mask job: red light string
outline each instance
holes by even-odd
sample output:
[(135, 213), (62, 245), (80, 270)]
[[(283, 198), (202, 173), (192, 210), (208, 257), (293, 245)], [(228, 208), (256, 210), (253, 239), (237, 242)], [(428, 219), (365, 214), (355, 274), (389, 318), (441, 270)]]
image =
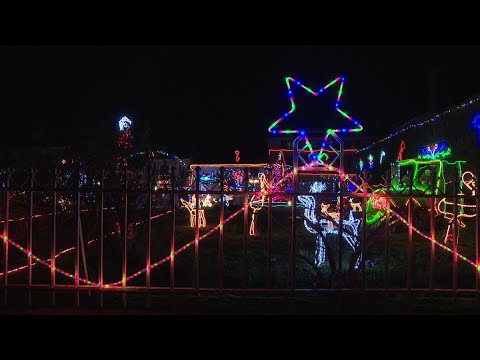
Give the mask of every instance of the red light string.
[[(480, 263), (477, 267), (477, 264), (459, 253), (454, 251), (450, 248), (430, 237), (418, 229), (404, 218), (393, 210), (388, 208), (389, 213), (390, 212), (406, 225), (418, 234), (445, 250), (453, 254), (463, 260), (477, 269), (477, 271), (480, 271)], [(359, 189), (362, 190), (360, 186), (359, 186), (354, 182), (351, 179), (347, 178), (351, 183)], [(375, 194), (367, 194), (367, 197), (382, 197), (381, 195)]]
[[(56, 258), (60, 257), (62, 255), (72, 251), (75, 250), (75, 247), (72, 247), (65, 249), (56, 254), (55, 257)], [(28, 268), (28, 265), (24, 265), (26, 266), (21, 266), (17, 268), (12, 269), (7, 272), (7, 274), (15, 273), (17, 272)], [(172, 210), (167, 211), (167, 212), (153, 216), (150, 219), (152, 220), (168, 214), (172, 212)], [(133, 224), (133, 226), (137, 226), (144, 222), (146, 220), (142, 220)], [(95, 242), (97, 240), (91, 240), (86, 244), (89, 245)], [(113, 235), (117, 232), (113, 231), (109, 235)], [(4, 273), (0, 272), (0, 277), (3, 277)], [(46, 262), (50, 262), (52, 260), (47, 258)], [(38, 262), (32, 264), (32, 266), (35, 266)]]

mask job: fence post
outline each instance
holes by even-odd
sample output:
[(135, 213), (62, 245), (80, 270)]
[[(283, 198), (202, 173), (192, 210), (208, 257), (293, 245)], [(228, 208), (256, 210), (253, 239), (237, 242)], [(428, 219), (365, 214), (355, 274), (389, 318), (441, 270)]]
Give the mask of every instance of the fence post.
[[(430, 201), (430, 238), (435, 241), (435, 206), (436, 180), (436, 176), (434, 172), (432, 172), (431, 177), (431, 185), (430, 187), (432, 190)], [(436, 259), (435, 252), (436, 252), (435, 243), (431, 240), (430, 249), (430, 266), (429, 287), (432, 292), (435, 286), (435, 257)]]
[(127, 284), (126, 285), (127, 267), (127, 246), (128, 224), (128, 195), (127, 191), (128, 187), (128, 171), (127, 164), (124, 164), (124, 235), (123, 239), (122, 274), (122, 304), (123, 308), (126, 308), (127, 304), (126, 288)]
[(55, 274), (56, 258), (55, 259), (56, 251), (57, 223), (56, 225), (57, 215), (57, 176), (58, 170), (55, 166), (53, 174), (54, 177), (53, 182), (53, 212), (52, 216), (53, 222), (53, 233), (50, 258), (51, 258), (50, 263), (51, 264), (50, 273), (52, 291), (52, 295), (51, 300), (52, 306), (55, 306), (56, 301), (55, 296), (55, 292), (56, 278)]
[(298, 184), (298, 175), (297, 171), (293, 171), (293, 181), (292, 187), (293, 192), (291, 216), (292, 216), (291, 241), (289, 248), (289, 281), (290, 290), (293, 291), (295, 290), (296, 264), (296, 212), (298, 192), (297, 186)]
[(367, 191), (367, 179), (362, 179), (362, 227), (361, 260), (361, 275), (362, 277), (361, 286), (364, 291), (366, 287), (366, 278), (365, 265), (367, 244), (366, 243), (367, 239), (366, 234), (366, 228), (367, 224), (366, 221), (366, 211), (368, 194)]
[(409, 191), (408, 204), (407, 208), (408, 213), (407, 217), (409, 226), (408, 231), (408, 254), (407, 285), (407, 289), (411, 291), (412, 284), (413, 262), (413, 230), (412, 226), (413, 216), (413, 198), (412, 194), (413, 178), (413, 174), (411, 171), (409, 174)]
[(175, 166), (171, 166), (171, 187), (172, 205), (171, 203), (172, 209), (172, 217), (171, 224), (172, 228), (171, 232), (170, 261), (170, 288), (173, 292), (175, 285), (175, 259), (174, 255), (175, 249), (176, 213), (176, 192), (175, 187), (176, 185), (175, 180), (176, 172)]
[(30, 255), (28, 257), (28, 305), (32, 307), (32, 264), (33, 244), (33, 198), (34, 176), (35, 172), (33, 168), (30, 168), (30, 182), (29, 211), (29, 232), (28, 243), (27, 247)]
[(199, 194), (200, 188), (199, 190), (200, 184), (200, 168), (198, 165), (195, 169), (196, 175), (196, 182), (195, 197), (196, 195), (195, 202), (195, 240), (194, 275), (194, 287), (198, 292), (199, 286), (199, 276), (198, 272), (199, 268), (199, 241), (198, 243), (199, 235), (199, 219), (200, 207)]
[(247, 286), (247, 243), (248, 221), (248, 214), (249, 206), (248, 193), (249, 177), (248, 168), (244, 168), (245, 195), (244, 198), (244, 222), (242, 244), (243, 251), (242, 252), (243, 256), (242, 277), (242, 288), (245, 293)]
[(272, 196), (273, 188), (273, 176), (272, 171), (269, 171), (269, 178), (268, 185), (269, 183), (268, 192), (268, 209), (267, 222), (268, 220), (267, 229), (267, 264), (266, 283), (267, 289), (271, 289), (272, 285), (271, 272), (271, 252), (272, 230), (272, 200), (273, 194)]
[(223, 225), (224, 221), (224, 182), (225, 182), (224, 177), (225, 168), (222, 166), (220, 169), (220, 185), (221, 189), (220, 216), (220, 223), (221, 225), (219, 231), (219, 243), (218, 266), (218, 282), (220, 290), (224, 289), (223, 288), (223, 264), (224, 250), (223, 245), (224, 229)]
[(6, 178), (5, 205), (5, 219), (3, 236), (4, 236), (3, 242), (4, 256), (4, 275), (3, 279), (4, 291), (4, 305), (6, 306), (8, 302), (7, 290), (8, 282), (8, 272), (9, 254), (8, 249), (9, 251), (9, 244), (7, 240), (9, 237), (9, 191), (10, 185), (11, 169), (7, 167)]
[(75, 263), (75, 306), (78, 307), (80, 306), (79, 285), (79, 280), (80, 274), (79, 270), (80, 266), (80, 225), (81, 227), (80, 219), (81, 205), (80, 200), (81, 202), (80, 185), (80, 161), (77, 157), (77, 161), (75, 171), (75, 176), (76, 198), (76, 219), (77, 229), (76, 240)]
[[(103, 287), (104, 283), (104, 205), (104, 198), (105, 186), (104, 188), (105, 180), (105, 169), (102, 169), (101, 173), (100, 190), (100, 248), (100, 257), (99, 282)], [(100, 290), (100, 307), (103, 308), (104, 292)]]
[(458, 219), (457, 215), (458, 209), (458, 174), (456, 170), (453, 177), (454, 187), (453, 186), (454, 194), (454, 198), (453, 221), (452, 225), (453, 235), (453, 239), (452, 237), (453, 245), (453, 252), (454, 250), (453, 259), (452, 284), (453, 291), (456, 291), (458, 286), (457, 281), (458, 281), (457, 277), (458, 271), (458, 255), (457, 257), (458, 249), (458, 243), (457, 234), (458, 228), (457, 223)]
[(475, 189), (476, 213), (475, 222), (476, 226), (475, 239), (475, 253), (476, 275), (475, 279), (477, 294), (477, 299), (480, 295), (480, 253), (479, 255), (480, 247), (480, 218), (479, 220), (480, 212), (480, 193), (479, 188), (480, 171), (475, 174), (476, 177), (475, 182)]
[(389, 240), (390, 232), (390, 196), (391, 176), (390, 169), (387, 169), (386, 174), (386, 193), (385, 202), (386, 206), (385, 219), (385, 231), (384, 254), (384, 289), (389, 289), (389, 256), (390, 244)]
[(344, 174), (342, 170), (339, 177), (340, 179), (340, 192), (339, 213), (338, 236), (337, 235), (338, 241), (338, 265), (337, 282), (337, 286), (340, 290), (342, 288), (343, 260), (343, 234), (344, 200)]

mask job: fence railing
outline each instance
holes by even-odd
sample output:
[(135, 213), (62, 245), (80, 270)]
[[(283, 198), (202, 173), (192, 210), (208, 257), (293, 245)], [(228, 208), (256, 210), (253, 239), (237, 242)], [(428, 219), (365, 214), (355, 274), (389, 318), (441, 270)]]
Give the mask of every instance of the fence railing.
[(479, 291), (479, 196), (475, 182), (469, 182), (468, 192), (457, 175), (443, 181), (449, 186), (437, 186), (438, 177), (432, 176), (419, 190), (418, 179), (412, 177), (402, 186), (392, 186), (393, 177), (386, 173), (383, 183), (375, 186), (354, 175), (299, 174), (291, 177), (292, 186), (286, 191), (273, 186), (273, 174), (267, 172), (263, 178), (250, 169), (242, 169), (241, 186), (233, 188), (228, 185), (225, 169), (221, 168), (219, 178), (206, 185), (203, 181), (200, 168), (196, 168), (192, 184), (184, 183), (175, 173), (174, 167), (168, 175), (157, 175), (147, 168), (138, 172), (125, 169), (121, 174), (104, 170), (89, 173), (78, 169), (43, 171), (32, 169), (22, 171), (7, 169), (0, 172), (0, 213), (3, 241), (0, 276), (5, 305), (14, 302), (16, 289), (25, 290), (27, 303), (32, 304), (32, 290), (48, 290), (54, 305), (61, 291), (73, 292), (77, 307), (84, 296), (97, 296), (102, 306), (105, 294), (119, 293), (125, 307), (129, 293), (146, 294), (163, 291), (262, 292), (293, 292), (387, 290), (392, 291)]

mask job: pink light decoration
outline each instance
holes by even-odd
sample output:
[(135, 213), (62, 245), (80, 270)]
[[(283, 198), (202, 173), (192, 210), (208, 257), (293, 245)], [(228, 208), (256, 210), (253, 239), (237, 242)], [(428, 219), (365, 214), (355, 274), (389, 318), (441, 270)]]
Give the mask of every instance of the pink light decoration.
[(405, 149), (406, 145), (404, 141), (402, 140), (400, 144), (399, 152), (398, 157), (398, 161), (402, 161), (403, 159), (403, 153)]

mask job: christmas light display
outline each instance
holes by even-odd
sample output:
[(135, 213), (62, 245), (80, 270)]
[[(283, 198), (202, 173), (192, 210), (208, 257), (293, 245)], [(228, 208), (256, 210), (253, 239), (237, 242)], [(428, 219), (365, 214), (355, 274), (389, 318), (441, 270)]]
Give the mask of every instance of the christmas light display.
[(363, 171), (364, 167), (364, 163), (362, 159), (363, 158), (360, 158), (359, 163), (359, 167), (360, 171)]
[(133, 137), (132, 133), (130, 129), (132, 122), (125, 116), (120, 119), (119, 124), (119, 136), (117, 140), (117, 149), (118, 153), (116, 158), (117, 162), (117, 174), (121, 172), (123, 167), (128, 166), (128, 159), (131, 155), (130, 152), (133, 147)]
[(40, 263), (69, 278), (76, 279), (83, 283), (101, 288), (102, 289), (108, 289), (120, 285), (126, 284), (126, 282), (144, 273), (148, 270), (156, 267), (172, 259), (177, 255), (185, 250), (194, 244), (203, 240), (220, 228), (226, 223), (233, 219), (234, 217), (243, 212), (244, 208), (241, 208), (202, 236), (190, 242), (173, 252), (168, 256), (133, 274), (119, 281), (109, 284), (96, 283), (76, 276), (68, 272), (62, 270), (57, 267), (54, 267), (46, 261), (36, 256), (29, 251), (6, 236), (3, 236), (3, 241), (14, 246), (21, 251), (34, 260)]
[[(278, 154), (277, 160), (273, 166), (273, 185), (272, 192), (289, 192), (292, 184), (292, 177), (293, 173), (288, 171), (283, 152), (281, 150)], [(277, 202), (287, 201), (286, 197), (281, 195), (275, 195), (272, 201)]]
[(442, 142), (426, 145), (421, 147), (420, 152), (420, 153), (417, 158), (424, 159), (442, 159), (450, 156), (451, 154), (451, 148), (446, 145), (448, 144), (444, 141), (440, 141)]
[(201, 202), (202, 206), (205, 207), (212, 207), (213, 204), (212, 204), (210, 200), (211, 200), (211, 195), (207, 194)]
[[(458, 257), (474, 267), (480, 273), (480, 264), (477, 264), (459, 253), (454, 251), (443, 244), (430, 237), (410, 223), (404, 218), (392, 209), (390, 208), (388, 209), (384, 208), (384, 210), (388, 210), (391, 214), (395, 216), (408, 227), (424, 238), (434, 243), (434, 244)], [(379, 198), (379, 195), (370, 193), (366, 194), (371, 200), (375, 198)], [(357, 184), (354, 183), (351, 179), (347, 178), (347, 180), (357, 187), (360, 188)], [(378, 205), (382, 202), (377, 202)]]
[(119, 126), (119, 130), (121, 131), (125, 131), (129, 130), (130, 127), (132, 123), (131, 120), (127, 119), (129, 118), (125, 116), (120, 119), (118, 124)]
[[(454, 238), (453, 229), (454, 213), (447, 210), (454, 211), (454, 202), (448, 201), (443, 197), (437, 204), (435, 209), (437, 214), (442, 214), (448, 222), (448, 226), (445, 235), (444, 240), (445, 244), (448, 240), (453, 240)], [(459, 228), (465, 228), (466, 224), (462, 220), (462, 218), (473, 218), (477, 215), (476, 212), (476, 205), (472, 205), (461, 203), (457, 203), (457, 223), (459, 226)], [(472, 172), (467, 171), (462, 174), (462, 183), (472, 192), (472, 196), (475, 196), (475, 181), (476, 179)], [(459, 231), (457, 235), (457, 243), (459, 240)], [(469, 209), (474, 210), (469, 213), (467, 212)], [(468, 177), (472, 177), (469, 180)], [(465, 199), (459, 199), (463, 201)]]
[(476, 196), (476, 177), (472, 172), (468, 171), (467, 171), (462, 174), (462, 181), (465, 186), (472, 192), (472, 196)]
[(240, 156), (239, 158), (240, 152), (239, 150), (235, 150), (235, 157), (236, 155), (235, 161), (238, 163), (240, 160)]
[[(71, 247), (61, 251), (55, 255), (55, 258), (57, 258), (76, 249), (75, 247)], [(9, 274), (15, 273), (28, 268), (28, 265), (24, 265), (26, 266), (21, 266), (10, 270), (6, 273)], [(149, 218), (152, 220), (157, 219), (172, 212), (172, 210), (169, 210), (165, 212), (151, 217)], [(141, 220), (130, 225), (134, 226), (137, 226), (142, 224), (147, 220)], [(87, 246), (93, 244), (96, 240), (96, 239), (87, 242)], [(108, 234), (113, 235), (118, 234), (118, 232), (117, 231), (113, 231)], [(111, 210), (115, 208), (113, 208), (105, 208), (105, 210)], [(52, 260), (47, 258), (46, 262), (50, 262)], [(4, 273), (0, 272), (0, 277), (2, 277)], [(39, 263), (32, 263), (32, 266), (34, 266)], [(89, 209), (85, 209), (81, 211), (90, 211)]]
[(373, 162), (374, 164), (373, 160), (373, 156), (371, 153), (368, 157), (369, 163), (369, 167), (371, 171), (373, 168)]
[(96, 283), (80, 277), (76, 277), (75, 275), (68, 272), (62, 270), (52, 265), (47, 261), (40, 258), (35, 255), (29, 250), (22, 247), (22, 246), (11, 239), (3, 235), (3, 241), (15, 247), (25, 254), (30, 258), (38, 263), (42, 264), (65, 276), (69, 278), (76, 279), (85, 284), (90, 285), (97, 285)]
[(480, 265), (478, 266), (472, 261), (468, 259), (464, 256), (459, 253), (454, 251), (448, 247), (437, 241), (424, 233), (411, 224), (405, 219), (400, 215), (393, 210), (389, 209), (390, 212), (406, 225), (418, 234), (425, 238), (426, 239), (432, 242), (436, 245), (449, 252), (463, 260), (474, 267), (477, 271), (480, 271)]
[(225, 194), (223, 196), (223, 200), (226, 207), (229, 207), (230, 204), (229, 203), (230, 200), (233, 200), (233, 197)]
[(398, 156), (397, 160), (400, 161), (404, 160), (403, 159), (403, 153), (406, 147), (406, 145), (404, 141), (402, 140), (400, 144)]
[(170, 255), (152, 264), (148, 267), (146, 267), (119, 281), (101, 286), (106, 288), (113, 287), (120, 285), (127, 282), (132, 279), (144, 273), (148, 270), (156, 267), (174, 258), (175, 256), (189, 248), (191, 246), (205, 239), (219, 229), (226, 223), (233, 219), (236, 216), (240, 214), (244, 211), (243, 207), (231, 215), (221, 223), (219, 224), (197, 239), (193, 240), (170, 254)]
[(371, 203), (374, 209), (382, 209), (386, 208), (386, 197), (372, 197), (374, 198), (370, 198)]
[(480, 140), (480, 114), (476, 114), (478, 115), (475, 115), (472, 121), (472, 125), (476, 130), (477, 131), (479, 140)]
[(235, 187), (239, 190), (242, 188), (244, 180), (244, 174), (243, 170), (240, 169), (236, 171), (235, 170), (234, 175)]
[[(184, 207), (189, 211), (190, 215), (190, 225), (191, 227), (195, 227), (196, 217), (197, 212), (196, 205), (196, 200), (195, 195), (192, 195), (190, 202), (183, 199), (180, 199), (183, 207)], [(206, 220), (204, 212), (204, 209), (198, 209), (198, 224), (199, 228), (206, 227)]]
[[(193, 244), (204, 239), (239, 214), (243, 212), (244, 208), (241, 208), (221, 223), (198, 239), (194, 240), (172, 253), (167, 257), (157, 262), (150, 265), (151, 266), (139, 271), (115, 283), (107, 284), (102, 284), (96, 283), (80, 278), (77, 279), (81, 282), (99, 287), (102, 289), (107, 289), (121, 284), (125, 284), (127, 281), (136, 277), (147, 271), (147, 269), (151, 269), (161, 264), (166, 262), (189, 247)], [(391, 209), (389, 209), (390, 212), (414, 231), (423, 237), (431, 241), (438, 246), (450, 252), (474, 267), (478, 271), (480, 271), (480, 265), (478, 266), (472, 261), (463, 256), (457, 252), (455, 252), (446, 246), (429, 237), (425, 234), (409, 223), (397, 213)], [(4, 242), (13, 245), (20, 250), (36, 261), (50, 268), (52, 268), (57, 272), (71, 278), (75, 278), (75, 276), (69, 273), (54, 267), (47, 262), (37, 257), (30, 252), (5, 236), (3, 238)], [(346, 177), (358, 190), (360, 187), (347, 177)], [(301, 201), (302, 203), (306, 200), (314, 200), (313, 197), (309, 198), (304, 197)], [(315, 206), (308, 207), (311, 211), (315, 211)], [(366, 194), (370, 197), (375, 197), (375, 194)], [(311, 216), (312, 221), (316, 217)], [(323, 188), (323, 185), (318, 188)]]
[(305, 86), (300, 82), (290, 77), (286, 77), (285, 80), (287, 87), (291, 105), (291, 109), (270, 125), (268, 131), (273, 134), (296, 134), (305, 135), (307, 131), (298, 129), (292, 130), (277, 130), (278, 125), (295, 111), (296, 107), (293, 95), (293, 91), (291, 87), (291, 83), (295, 84), (314, 96), (317, 96), (321, 94), (331, 86), (339, 82), (340, 84), (335, 105), (335, 110), (341, 114), (345, 118), (352, 123), (353, 127), (349, 128), (345, 127), (345, 128), (330, 129), (330, 131), (337, 133), (338, 132), (358, 132), (363, 129), (362, 125), (356, 120), (340, 109), (340, 104), (345, 78), (341, 76), (335, 79), (316, 92)]
[[(407, 166), (413, 166), (413, 175), (412, 177), (413, 181), (412, 188), (423, 192), (430, 195), (433, 194), (437, 194), (441, 189), (445, 194), (445, 186), (446, 182), (444, 176), (444, 168), (445, 164), (450, 165), (454, 165), (458, 170), (458, 174), (462, 173), (461, 168), (465, 161), (448, 162), (447, 160), (431, 160), (409, 159), (398, 162), (398, 167)], [(410, 178), (406, 175), (401, 178), (399, 174), (392, 178), (392, 187), (395, 191), (400, 192), (408, 190), (410, 186), (409, 184)], [(432, 173), (436, 168), (436, 173), (434, 177)]]
[(386, 154), (384, 150), (382, 150), (380, 154), (380, 164), (383, 164), (383, 160)]
[[(326, 261), (326, 256), (324, 238), (329, 234), (334, 234), (338, 235), (338, 225), (340, 218), (339, 212), (328, 212), (330, 204), (321, 203), (321, 212), (326, 218), (317, 219), (316, 210), (316, 204), (314, 196), (308, 195), (301, 195), (297, 197), (299, 201), (304, 207), (304, 214), (305, 218), (304, 223), (305, 229), (316, 236), (316, 241), (315, 262), (316, 266), (322, 265)], [(353, 212), (351, 209), (348, 220), (343, 220), (343, 228), (342, 237), (355, 251), (358, 245), (358, 228), (361, 221), (353, 216)], [(314, 182), (310, 188), (310, 193), (319, 193), (325, 191), (327, 187), (325, 183), (321, 182)], [(310, 226), (309, 222), (319, 226), (320, 232), (315, 228)], [(356, 268), (357, 268), (361, 258), (357, 259)]]
[(353, 211), (356, 212), (362, 212), (362, 207), (360, 202), (354, 203), (352, 199), (350, 199), (349, 202), (351, 206)]
[(435, 116), (426, 120), (417, 123), (413, 123), (401, 129), (390, 134), (386, 137), (360, 149), (356, 151), (358, 153), (362, 152), (371, 148), (376, 145), (392, 138), (408, 130), (415, 128), (419, 128), (427, 124), (438, 121), (442, 119), (447, 115), (451, 113), (456, 111), (465, 109), (469, 106), (480, 101), (480, 96), (469, 100), (466, 102), (453, 108), (447, 109), (443, 113), (435, 115)]
[(249, 236), (257, 236), (258, 232), (256, 228), (256, 224), (255, 219), (256, 212), (260, 211), (264, 205), (265, 196), (268, 192), (268, 182), (264, 173), (260, 174), (259, 173), (260, 191), (261, 195), (259, 197), (259, 201), (254, 199), (259, 196), (253, 195), (250, 201), (249, 206), (253, 209), (252, 217), (249, 230)]
[[(343, 147), (343, 143), (336, 133), (357, 132), (361, 131), (363, 128), (359, 122), (340, 109), (341, 96), (343, 91), (344, 81), (344, 77), (340, 76), (335, 79), (316, 92), (305, 86), (300, 82), (290, 77), (285, 78), (291, 105), (291, 109), (270, 125), (268, 131), (273, 134), (299, 134), (294, 143), (295, 150), (294, 157), (294, 171), (314, 171), (318, 170), (325, 171), (344, 171), (336, 165), (340, 160)], [(313, 96), (317, 96), (321, 94), (330, 87), (339, 82), (339, 88), (335, 104), (335, 110), (351, 123), (352, 127), (336, 128), (331, 128), (319, 131), (326, 134), (319, 150), (315, 150), (308, 139), (306, 130), (294, 129), (281, 130), (277, 129), (280, 123), (292, 114), (296, 108), (291, 84), (298, 86)], [(334, 156), (329, 158), (325, 151), (326, 147), (333, 151)], [(303, 153), (307, 149), (311, 152), (306, 159)], [(314, 129), (309, 132), (320, 132)]]
[[(16, 273), (22, 270), (28, 269), (28, 265), (24, 265), (10, 270), (8, 270), (7, 274), (9, 275), (11, 274)], [(56, 259), (67, 253), (68, 253), (76, 249), (75, 247), (71, 247), (61, 251), (55, 255), (55, 259)], [(91, 240), (87, 242), (87, 246), (90, 245), (95, 242), (95, 240)], [(32, 267), (40, 263), (41, 262), (34, 262), (36, 263), (32, 263)], [(45, 261), (48, 263), (52, 262), (50, 258)], [(1, 278), (4, 274), (5, 273), (1, 272), (0, 276)]]

